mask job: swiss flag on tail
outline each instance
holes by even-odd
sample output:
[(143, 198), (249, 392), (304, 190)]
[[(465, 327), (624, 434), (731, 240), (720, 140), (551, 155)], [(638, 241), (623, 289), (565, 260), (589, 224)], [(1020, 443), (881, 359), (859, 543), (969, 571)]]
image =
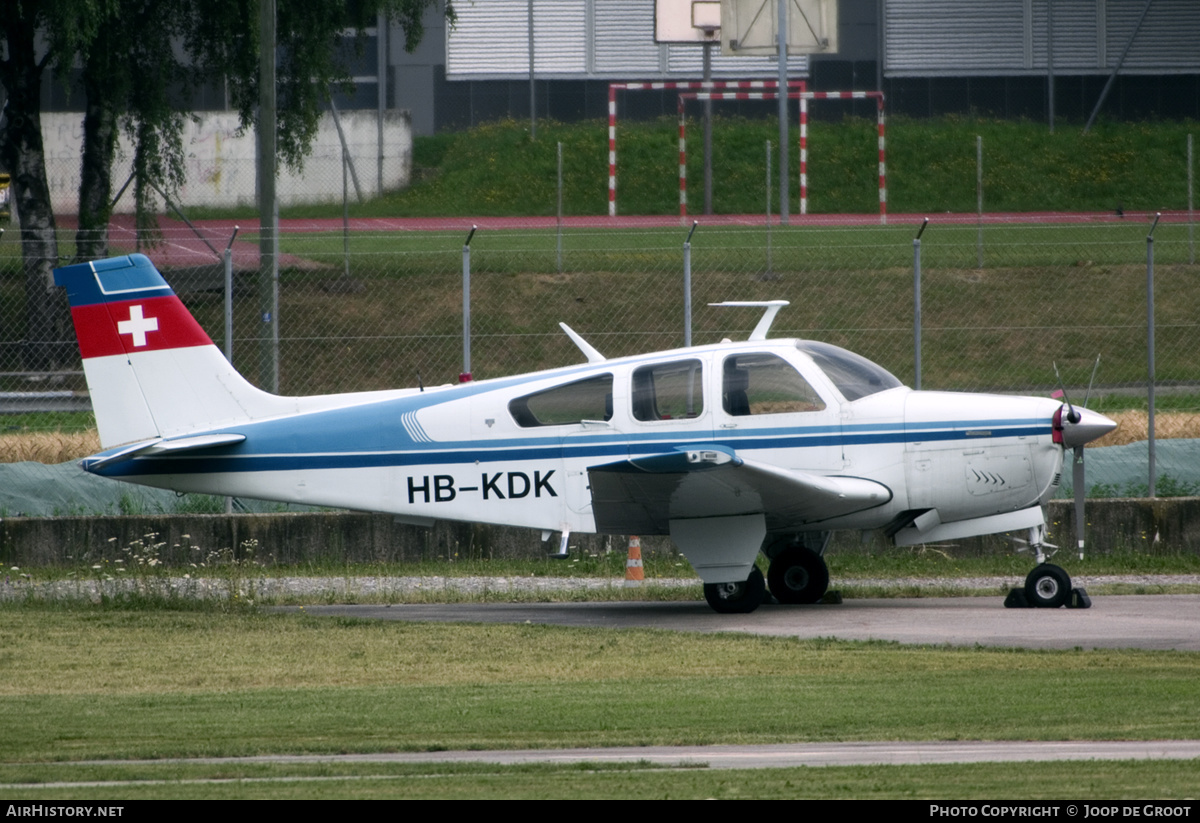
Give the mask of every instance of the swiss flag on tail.
[(147, 257), (137, 254), (129, 256), (73, 265), (55, 270), (55, 283), (66, 288), (83, 359), (189, 347), (212, 345), (212, 341), (187, 310)]

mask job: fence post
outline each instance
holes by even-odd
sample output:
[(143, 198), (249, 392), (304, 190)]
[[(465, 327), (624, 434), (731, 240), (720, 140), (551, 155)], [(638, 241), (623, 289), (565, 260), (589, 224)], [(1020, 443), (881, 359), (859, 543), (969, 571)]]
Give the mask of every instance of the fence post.
[(921, 236), (928, 224), (929, 219), (925, 217), (913, 241), (914, 265), (914, 339), (915, 389), (919, 391), (922, 387), (922, 353), (921, 349), (922, 337), (921, 274)]
[(469, 244), (478, 226), (473, 225), (464, 243), (462, 252), (463, 292), (463, 371), (459, 376), (459, 383), (472, 381), (471, 364), (470, 301), (470, 275), (471, 269)]
[(232, 246), (240, 229), (236, 224), (223, 255), (224, 279), (224, 352), (228, 361), (232, 364), (233, 346), (233, 317)]
[(1157, 214), (1147, 236), (1147, 311), (1148, 325), (1147, 336), (1148, 372), (1148, 497), (1156, 498), (1155, 416), (1155, 329), (1153, 268), (1154, 258), (1153, 233), (1162, 214)]
[(343, 145), (342, 156), (342, 188), (343, 210), (343, 239), (344, 273), (345, 278), (349, 279), (350, 274), (349, 257), (349, 222), (348, 199), (348, 177), (349, 155), (347, 149)]
[(1193, 146), (1193, 135), (1188, 133), (1187, 142), (1187, 191), (1188, 213), (1189, 259), (1189, 264), (1195, 264), (1194, 225), (1194, 212), (1193, 203), (1194, 181)]
[(771, 183), (772, 170), (771, 165), (771, 141), (767, 139), (766, 144), (766, 241), (767, 263), (767, 276), (773, 275), (772, 239), (771, 217), (771, 198), (772, 194)]
[(982, 137), (977, 135), (976, 141), (977, 169), (977, 268), (983, 269), (983, 184), (982, 161)]
[(561, 140), (557, 145), (557, 241), (556, 245), (557, 257), (557, 270), (560, 274), (563, 270), (562, 237), (563, 203), (563, 150)]
[(691, 266), (691, 239), (698, 225), (698, 221), (693, 220), (693, 224), (683, 245), (684, 279), (684, 346), (689, 348), (692, 344), (692, 309)]

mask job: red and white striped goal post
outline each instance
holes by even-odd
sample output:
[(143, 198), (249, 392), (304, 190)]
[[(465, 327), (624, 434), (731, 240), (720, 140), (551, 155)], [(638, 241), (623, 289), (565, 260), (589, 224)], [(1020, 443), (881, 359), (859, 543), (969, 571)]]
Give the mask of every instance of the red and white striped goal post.
[[(688, 91), (709, 92), (729, 90), (751, 91), (756, 90), (773, 90), (778, 88), (778, 82), (771, 80), (745, 80), (743, 81), (681, 81), (610, 83), (608, 93), (608, 139), (609, 147), (608, 206), (609, 216), (615, 217), (617, 212), (616, 188), (617, 170), (616, 132), (617, 114), (616, 104), (618, 91)], [(807, 88), (806, 81), (797, 80), (786, 83), (788, 88), (803, 91)]]
[[(788, 99), (800, 99), (800, 206), (801, 216), (807, 214), (808, 185), (807, 176), (807, 143), (808, 101), (823, 99), (875, 99), (877, 106), (878, 182), (880, 221), (881, 225), (887, 223), (885, 116), (883, 93), (870, 91), (818, 92), (799, 91), (787, 93)], [(687, 216), (686, 166), (686, 144), (684, 104), (687, 99), (704, 100), (762, 100), (777, 99), (777, 92), (684, 92), (679, 93), (678, 113), (679, 119), (679, 170), (680, 192), (679, 206), (681, 218)], [(612, 187), (612, 180), (610, 176), (610, 215), (615, 214)]]

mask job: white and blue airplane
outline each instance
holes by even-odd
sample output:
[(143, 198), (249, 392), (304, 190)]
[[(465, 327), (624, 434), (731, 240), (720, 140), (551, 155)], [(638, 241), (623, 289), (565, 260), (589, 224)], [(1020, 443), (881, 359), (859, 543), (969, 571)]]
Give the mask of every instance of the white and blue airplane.
[[(455, 385), (307, 397), (279, 397), (257, 389), (236, 372), (147, 257), (138, 254), (57, 268), (55, 282), (67, 290), (103, 451), (80, 462), (84, 470), (117, 480), (177, 490), (393, 513), (403, 521), (427, 525), (439, 519), (483, 522), (561, 532), (563, 552), (570, 532), (669, 535), (702, 578), (706, 599), (717, 612), (753, 612), (769, 590), (782, 603), (816, 603), (828, 589), (829, 575), (823, 556), (833, 530), (880, 530), (901, 546), (1013, 531), (1025, 531), (1039, 563), (1026, 580), (1025, 595), (1033, 606), (1064, 606), (1072, 586), (1067, 572), (1047, 561), (1043, 506), (1060, 484), (1065, 448), (1077, 450), (1116, 426), (1098, 413), (1047, 398), (913, 391), (879, 365), (839, 347), (809, 340), (766, 338), (783, 301), (726, 304), (766, 309), (749, 339), (608, 360), (566, 325), (562, 327), (586, 356), (586, 364)], [(770, 561), (766, 581), (755, 564), (760, 551)]]

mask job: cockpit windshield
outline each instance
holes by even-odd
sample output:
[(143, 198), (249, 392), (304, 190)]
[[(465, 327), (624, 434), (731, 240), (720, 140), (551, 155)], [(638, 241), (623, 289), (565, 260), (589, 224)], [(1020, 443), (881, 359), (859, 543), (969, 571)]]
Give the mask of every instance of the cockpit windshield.
[(903, 385), (899, 379), (877, 364), (861, 356), (834, 345), (812, 341), (801, 341), (796, 344), (798, 349), (811, 357), (814, 362), (825, 374), (841, 393), (847, 401), (854, 401), (867, 396)]

